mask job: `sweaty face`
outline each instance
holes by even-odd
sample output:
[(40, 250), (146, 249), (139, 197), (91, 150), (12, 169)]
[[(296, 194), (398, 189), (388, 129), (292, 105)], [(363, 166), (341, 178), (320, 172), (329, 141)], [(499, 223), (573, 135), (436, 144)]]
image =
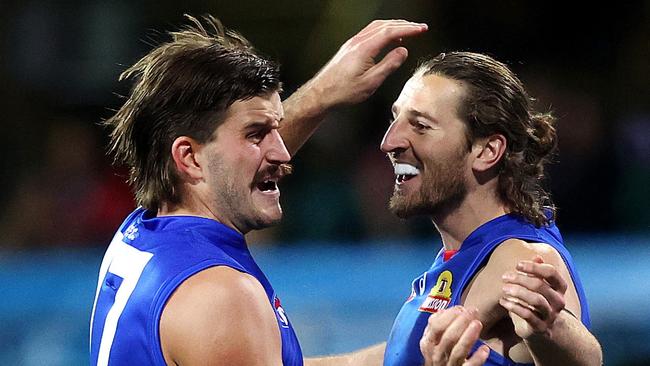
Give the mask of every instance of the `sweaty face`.
[(205, 147), (208, 151), (208, 165), (207, 181), (210, 193), (211, 210), (221, 222), (234, 228), (243, 233), (256, 229), (264, 228), (279, 222), (282, 217), (282, 212), (279, 200), (280, 196), (278, 182), (287, 172), (286, 164), (291, 158), (278, 131), (279, 123), (283, 116), (283, 110), (278, 93), (272, 93), (266, 96), (259, 96), (248, 100), (235, 102), (226, 110), (224, 122), (216, 129), (213, 139)]
[(466, 175), (470, 170), (467, 157), (469, 150), (465, 134), (465, 124), (457, 115), (457, 107), (464, 92), (462, 85), (456, 81), (435, 75), (420, 76), (416, 74), (406, 84), (398, 99), (393, 106), (393, 120), (384, 137), (381, 147), (389, 156), (393, 164), (396, 178), (394, 191), (389, 204), (390, 210), (398, 216), (404, 218), (416, 215), (427, 215), (436, 216), (452, 210), (460, 204), (466, 195)]

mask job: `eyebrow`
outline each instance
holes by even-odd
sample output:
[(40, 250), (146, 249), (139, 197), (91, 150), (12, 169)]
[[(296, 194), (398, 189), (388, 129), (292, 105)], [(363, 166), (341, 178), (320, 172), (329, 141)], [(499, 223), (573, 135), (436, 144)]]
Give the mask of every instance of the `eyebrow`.
[[(412, 115), (419, 117), (423, 117), (427, 119), (437, 123), (439, 121), (431, 115), (431, 114), (411, 108), (406, 110), (406, 113)], [(391, 109), (391, 110), (393, 114), (397, 114), (398, 107), (394, 104)]]
[(249, 123), (244, 126), (245, 130), (246, 129), (269, 128), (273, 129), (275, 128), (279, 128), (280, 124), (280, 121), (273, 119), (267, 119), (269, 120), (261, 121), (257, 120)]

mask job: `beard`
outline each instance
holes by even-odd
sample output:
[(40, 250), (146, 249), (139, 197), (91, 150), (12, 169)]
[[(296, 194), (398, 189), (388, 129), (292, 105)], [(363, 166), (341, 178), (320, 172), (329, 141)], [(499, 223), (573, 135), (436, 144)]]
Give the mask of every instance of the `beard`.
[(257, 172), (251, 183), (245, 183), (243, 177), (235, 175), (238, 170), (226, 165), (221, 157), (216, 156), (207, 163), (212, 187), (212, 208), (231, 221), (244, 235), (247, 231), (263, 229), (278, 224), (282, 217), (282, 210), (278, 203), (278, 214), (271, 217), (263, 212), (254, 199), (251, 193), (255, 186), (266, 176), (272, 175), (278, 178), (278, 182), (283, 177), (292, 173), (292, 166), (288, 164), (271, 165)]
[(407, 218), (418, 215), (438, 216), (457, 208), (466, 196), (467, 190), (462, 169), (463, 154), (459, 152), (450, 158), (439, 161), (429, 160), (426, 168), (421, 174), (421, 185), (418, 191), (407, 194), (396, 185), (389, 203), (389, 209), (392, 213), (401, 218)]

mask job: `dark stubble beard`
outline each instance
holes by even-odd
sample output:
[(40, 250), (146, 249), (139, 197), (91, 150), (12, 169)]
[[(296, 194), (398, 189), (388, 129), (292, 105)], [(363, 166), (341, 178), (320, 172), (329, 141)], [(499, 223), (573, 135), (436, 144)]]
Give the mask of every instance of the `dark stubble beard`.
[[(235, 225), (241, 230), (247, 232), (251, 230), (260, 230), (278, 224), (282, 218), (271, 221), (259, 215), (250, 196), (251, 186), (246, 187), (237, 182), (231, 170), (230, 172), (220, 157), (215, 157), (209, 161), (209, 168), (212, 179), (215, 185), (214, 198), (220, 209), (229, 214)], [(287, 164), (282, 164), (278, 165), (272, 165), (263, 170), (256, 173), (253, 184), (259, 181), (267, 174), (278, 174), (278, 170), (281, 177), (291, 174), (293, 169), (291, 165)]]
[(425, 215), (437, 217), (453, 210), (458, 207), (465, 197), (467, 192), (462, 169), (464, 152), (459, 152), (451, 158), (440, 161), (430, 160), (421, 174), (421, 189), (407, 196), (396, 186), (389, 203), (389, 210), (400, 218), (407, 218), (418, 215)]

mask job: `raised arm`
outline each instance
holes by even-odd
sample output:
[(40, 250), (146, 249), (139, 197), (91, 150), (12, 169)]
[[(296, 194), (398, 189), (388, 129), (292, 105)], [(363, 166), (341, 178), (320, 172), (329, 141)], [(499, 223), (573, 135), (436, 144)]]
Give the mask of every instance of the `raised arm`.
[(295, 154), (317, 128), (327, 113), (334, 108), (345, 105), (355, 104), (365, 100), (376, 91), (386, 78), (406, 60), (408, 53), (406, 48), (399, 46), (389, 51), (379, 62), (374, 61), (380, 52), (393, 44), (398, 43), (404, 38), (419, 34), (427, 30), (427, 25), (400, 20), (375, 20), (343, 44), (331, 60), (309, 81), (283, 102), (285, 116), (280, 132), (291, 155)]

